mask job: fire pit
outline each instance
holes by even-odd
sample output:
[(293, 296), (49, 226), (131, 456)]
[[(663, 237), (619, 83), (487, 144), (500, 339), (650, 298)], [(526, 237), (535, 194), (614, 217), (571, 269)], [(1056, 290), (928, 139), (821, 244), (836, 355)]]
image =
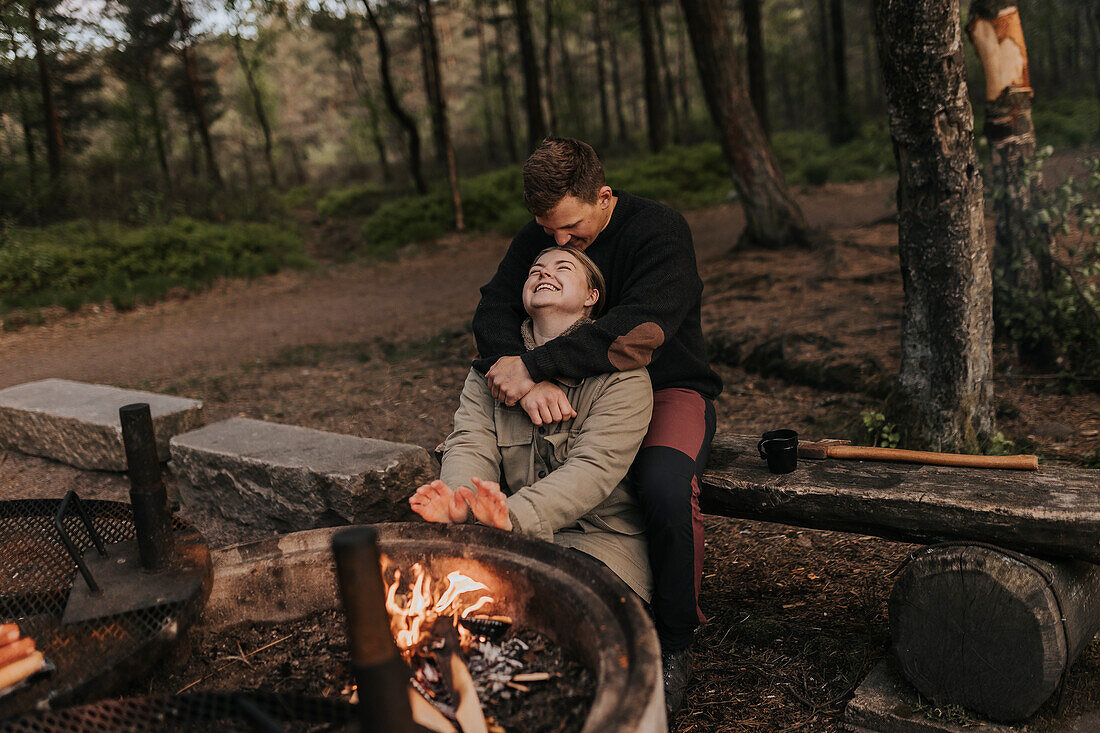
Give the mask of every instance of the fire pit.
[[(467, 607), (482, 596), (493, 598), (468, 617), (479, 632), (506, 616), (513, 630), (530, 630), (546, 636), (583, 664), (595, 679), (595, 696), (580, 729), (584, 731), (657, 731), (666, 729), (658, 644), (651, 622), (639, 599), (609, 570), (575, 552), (476, 525), (448, 526), (415, 523), (378, 525), (387, 581), (393, 581), (395, 569), (404, 574), (398, 604), (406, 603), (414, 564), (443, 589), (447, 577), (456, 572), (485, 586), (467, 594)], [(247, 620), (270, 621), (297, 618), (322, 608), (337, 606), (331, 549), (333, 529), (320, 529), (239, 546), (216, 556), (215, 586), (208, 605), (208, 622), (224, 626)]]

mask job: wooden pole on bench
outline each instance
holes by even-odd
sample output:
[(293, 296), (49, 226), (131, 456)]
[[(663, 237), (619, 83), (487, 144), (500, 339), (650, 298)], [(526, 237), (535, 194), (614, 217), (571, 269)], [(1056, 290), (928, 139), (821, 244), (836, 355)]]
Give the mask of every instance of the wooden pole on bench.
[(889, 602), (892, 649), (904, 677), (925, 696), (939, 705), (957, 704), (997, 721), (1017, 721), (1032, 715), (1060, 686), (1067, 670), (1100, 626), (1100, 566), (1078, 561), (1046, 561), (987, 545), (953, 543), (926, 548), (915, 556), (898, 575)]

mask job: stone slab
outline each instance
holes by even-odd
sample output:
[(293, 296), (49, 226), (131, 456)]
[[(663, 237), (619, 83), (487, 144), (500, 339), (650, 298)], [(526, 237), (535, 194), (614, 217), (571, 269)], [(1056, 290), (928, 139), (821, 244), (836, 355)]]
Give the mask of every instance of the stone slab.
[[(917, 691), (904, 681), (889, 662), (883, 661), (874, 668), (856, 690), (844, 712), (842, 729), (851, 733), (1028, 733), (1034, 729), (1025, 721), (1015, 725), (997, 724), (960, 710), (954, 711), (954, 716), (937, 717), (931, 705), (922, 706)], [(1051, 733), (1086, 733), (1100, 730), (1100, 710), (1087, 710), (1042, 729)]]
[(145, 402), (150, 405), (161, 461), (169, 458), (168, 440), (176, 434), (192, 430), (204, 424), (203, 403), (197, 400), (60, 379), (48, 379), (15, 386), (0, 390), (0, 446), (47, 458), (84, 469), (125, 471), (126, 463), (118, 412), (119, 408), (128, 404)]
[(437, 466), (427, 451), (420, 446), (339, 434), (245, 418), (232, 418), (171, 439), (171, 469), (179, 480), (181, 501), (185, 507), (199, 504), (241, 524), (284, 532), (355, 523), (402, 521), (414, 518), (406, 501), (419, 485), (437, 476)]

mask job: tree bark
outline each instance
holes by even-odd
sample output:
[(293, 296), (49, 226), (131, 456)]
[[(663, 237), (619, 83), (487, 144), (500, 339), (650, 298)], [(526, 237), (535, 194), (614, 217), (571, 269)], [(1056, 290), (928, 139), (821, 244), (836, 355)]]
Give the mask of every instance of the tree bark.
[(13, 62), (12, 66), (14, 75), (17, 80), (13, 91), (19, 105), (20, 121), (23, 132), (24, 147), (27, 158), (29, 187), (32, 194), (36, 192), (38, 175), (36, 154), (30, 116), (30, 111), (24, 91), (22, 70), (24, 61), (17, 51), (19, 47), (14, 36), (14, 30), (9, 26), (5, 26), (10, 43)]
[(643, 66), (645, 107), (649, 148), (651, 152), (658, 152), (666, 146), (665, 113), (661, 92), (660, 72), (658, 67), (652, 19), (652, 0), (635, 0), (638, 19)]
[(269, 174), (269, 180), (272, 188), (278, 188), (278, 178), (273, 156), (272, 134), (261, 92), (255, 77), (255, 71), (254, 62), (247, 57), (244, 50), (242, 40), (238, 32), (234, 30), (232, 38), (238, 61), (244, 73), (247, 87), (249, 91), (257, 121), (260, 126), (264, 141), (264, 154)]
[(37, 2), (32, 1), (28, 7), (29, 27), (34, 47), (42, 97), (42, 104), (46, 130), (47, 154), (48, 166), (51, 182), (58, 183), (62, 174), (62, 162), (64, 151), (64, 143), (59, 118), (57, 114), (48, 64), (43, 46), (37, 11)]
[(717, 128), (725, 157), (730, 164), (734, 185), (740, 197), (746, 216), (746, 227), (741, 244), (771, 247), (810, 244), (811, 234), (803, 215), (787, 189), (775, 158), (743, 85), (740, 67), (721, 0), (681, 0), (691, 39), (708, 109)]
[(607, 76), (605, 64), (604, 34), (603, 23), (603, 3), (598, 0), (593, 3), (593, 37), (596, 54), (596, 80), (598, 92), (601, 121), (600, 146), (605, 149), (609, 144), (612, 134), (612, 127), (607, 90)]
[(447, 173), (451, 200), (454, 228), (458, 231), (463, 231), (465, 227), (455, 154), (450, 133), (442, 75), (439, 60), (438, 41), (435, 28), (431, 0), (418, 0), (416, 9), (424, 50), (426, 83), (437, 150)]
[(369, 2), (364, 2), (366, 16), (375, 34), (378, 47), (379, 65), (384, 98), (391, 113), (405, 132), (407, 149), (407, 159), (411, 177), (418, 193), (427, 194), (428, 188), (421, 169), (421, 142), (415, 121), (401, 106), (392, 80), (389, 51), (384, 32)]
[[(984, 131), (991, 147), (996, 223), (996, 242), (993, 254), (993, 311), (996, 330), (1006, 335), (1018, 330), (1011, 327), (1013, 322), (1041, 321), (1047, 310), (1046, 294), (1053, 284), (1053, 233), (1045, 226), (1031, 224), (1033, 186), (1040, 182), (1028, 173), (1033, 165), (1037, 143), (1031, 115), (1032, 90), (1030, 85), (1026, 47), (1018, 9), (1013, 0), (975, 0), (971, 5), (967, 31), (985, 71), (986, 93), (986, 119)], [(1017, 338), (1021, 358), (1027, 363), (1048, 367), (1054, 359), (1054, 346), (1049, 336), (1040, 336), (1032, 331)]]
[(518, 33), (519, 44), (524, 82), (524, 95), (528, 132), (528, 152), (533, 151), (547, 134), (547, 129), (542, 107), (538, 65), (534, 45), (531, 21), (527, 0), (513, 0)]
[(187, 94), (196, 127), (203, 147), (208, 173), (213, 183), (220, 188), (224, 184), (217, 162), (209, 129), (209, 124), (200, 84), (197, 66), (191, 44), (190, 31), (191, 20), (183, 7), (183, 0), (176, 0), (175, 9), (180, 37), (180, 47), (179, 52), (185, 73)]
[(761, 0), (742, 0), (741, 5), (742, 16), (746, 35), (746, 50), (749, 87), (749, 95), (765, 135), (769, 135), (769, 127), (766, 85), (766, 69), (762, 27)]
[(504, 129), (510, 162), (518, 162), (520, 158), (513, 112), (513, 108), (511, 80), (511, 65), (508, 61), (508, 56), (503, 29), (503, 19), (500, 14), (494, 1), (492, 19), (495, 30), (497, 73), (497, 79), (501, 95)]
[(898, 201), (899, 254), (905, 295), (902, 324), (900, 373), (889, 409), (892, 421), (903, 428), (905, 441), (910, 447), (974, 453), (993, 432), (992, 298), (988, 248), (985, 237), (981, 175), (973, 144), (973, 116), (968, 98), (957, 0), (932, 0), (909, 4), (874, 0), (876, 32), (888, 106), (892, 141), (899, 172)]

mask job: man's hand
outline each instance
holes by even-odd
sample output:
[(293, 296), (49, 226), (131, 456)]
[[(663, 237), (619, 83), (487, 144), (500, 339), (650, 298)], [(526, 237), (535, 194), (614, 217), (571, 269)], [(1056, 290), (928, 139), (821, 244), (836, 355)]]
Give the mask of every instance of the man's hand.
[(473, 476), (472, 481), (477, 489), (477, 493), (466, 487), (460, 487), (457, 493), (469, 506), (477, 520), (483, 524), (507, 531), (512, 531), (512, 525), (507, 506), (507, 498), (496, 482), (485, 481)]
[(535, 425), (540, 426), (544, 424), (557, 423), (577, 416), (566, 395), (557, 385), (551, 382), (545, 381), (538, 383), (522, 397), (519, 403)]
[(460, 523), (466, 521), (468, 514), (468, 508), (465, 500), (445, 483), (438, 479), (419, 487), (409, 500), (412, 510), (427, 521), (437, 523)]
[(535, 384), (521, 358), (517, 356), (506, 356), (498, 359), (487, 373), (487, 381), (493, 398), (510, 406), (514, 405), (535, 386)]

